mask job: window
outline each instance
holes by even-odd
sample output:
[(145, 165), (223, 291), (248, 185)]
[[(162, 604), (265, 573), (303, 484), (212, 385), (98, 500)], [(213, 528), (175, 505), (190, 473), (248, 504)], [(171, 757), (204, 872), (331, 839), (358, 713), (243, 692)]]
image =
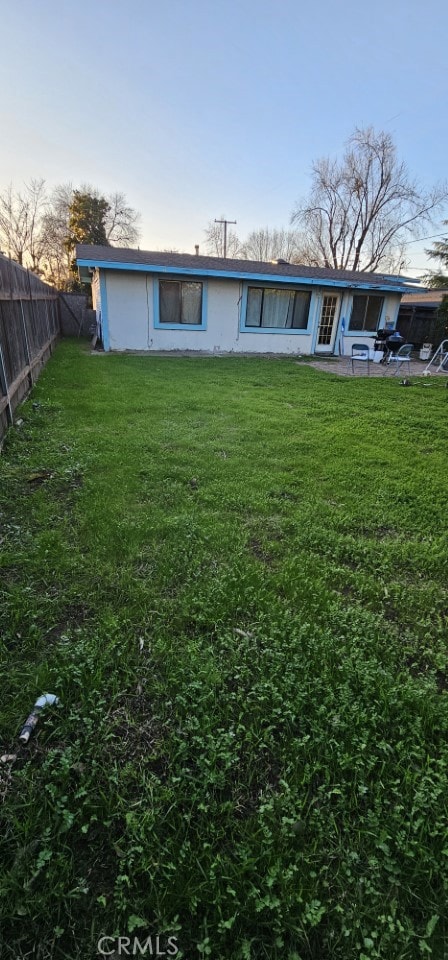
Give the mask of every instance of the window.
[(384, 297), (377, 295), (354, 295), (352, 310), (349, 327), (349, 331), (367, 331), (374, 332), (377, 330), (384, 301)]
[(247, 305), (245, 321), (245, 328), (267, 328), (271, 330), (279, 329), (302, 330), (307, 330), (311, 292), (269, 288), (249, 287), (247, 293)]
[(203, 283), (195, 281), (183, 281), (159, 280), (159, 321), (160, 325), (180, 326), (184, 325), (200, 327), (204, 325), (202, 312), (203, 300)]

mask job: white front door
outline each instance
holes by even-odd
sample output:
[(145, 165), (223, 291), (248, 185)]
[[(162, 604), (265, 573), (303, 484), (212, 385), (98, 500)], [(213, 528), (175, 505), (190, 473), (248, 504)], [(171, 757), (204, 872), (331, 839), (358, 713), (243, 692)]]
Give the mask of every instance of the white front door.
[(340, 299), (339, 295), (327, 295), (323, 297), (316, 342), (315, 353), (331, 353), (333, 352), (338, 320), (340, 303)]

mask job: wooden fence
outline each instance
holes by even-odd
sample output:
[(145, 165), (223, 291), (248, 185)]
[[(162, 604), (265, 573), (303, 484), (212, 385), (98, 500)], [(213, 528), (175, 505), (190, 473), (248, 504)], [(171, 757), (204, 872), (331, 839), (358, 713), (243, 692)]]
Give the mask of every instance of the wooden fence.
[(0, 254), (0, 443), (8, 425), (12, 423), (14, 410), (30, 389), (49, 357), (60, 332), (58, 291), (16, 263)]

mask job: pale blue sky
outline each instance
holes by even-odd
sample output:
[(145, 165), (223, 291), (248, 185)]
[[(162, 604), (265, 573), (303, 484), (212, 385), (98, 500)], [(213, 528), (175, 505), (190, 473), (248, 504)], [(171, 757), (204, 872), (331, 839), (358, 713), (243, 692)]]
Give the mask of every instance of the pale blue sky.
[[(377, 0), (374, 6), (356, 2), (273, 0), (145, 0), (59, 0), (24, 0), (14, 4), (1, 0), (2, 48), (0, 63), (1, 102), (0, 189), (12, 181), (17, 187), (32, 177), (44, 177), (50, 187), (62, 182), (91, 183), (106, 193), (121, 189), (142, 215), (142, 247), (149, 249), (172, 247), (194, 253), (195, 242), (203, 246), (206, 223), (223, 214), (236, 222), (241, 238), (257, 226), (287, 226), (295, 201), (309, 189), (311, 161), (319, 156), (339, 154), (355, 126), (371, 125), (390, 132), (411, 173), (426, 187), (448, 176), (447, 65), (448, 5), (445, 0)], [(422, 251), (430, 242), (410, 246), (411, 272), (427, 262)]]

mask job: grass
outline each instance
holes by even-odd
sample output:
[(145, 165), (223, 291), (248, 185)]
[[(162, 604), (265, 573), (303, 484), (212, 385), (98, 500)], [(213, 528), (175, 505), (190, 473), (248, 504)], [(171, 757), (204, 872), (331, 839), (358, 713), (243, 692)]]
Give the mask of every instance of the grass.
[[(0, 460), (1, 590), (0, 616), (3, 693), (0, 709), (1, 752), (17, 753), (16, 763), (0, 763), (1, 957), (93, 958), (99, 936), (125, 936), (177, 938), (178, 957), (247, 960), (399, 960), (446, 956), (448, 864), (448, 700), (446, 503), (447, 393), (440, 381), (403, 390), (395, 380), (342, 379), (288, 360), (92, 356), (77, 343), (62, 342), (22, 410), (23, 426), (10, 431)], [(56, 692), (62, 704), (45, 712), (27, 748), (18, 746), (17, 733), (38, 694)]]

